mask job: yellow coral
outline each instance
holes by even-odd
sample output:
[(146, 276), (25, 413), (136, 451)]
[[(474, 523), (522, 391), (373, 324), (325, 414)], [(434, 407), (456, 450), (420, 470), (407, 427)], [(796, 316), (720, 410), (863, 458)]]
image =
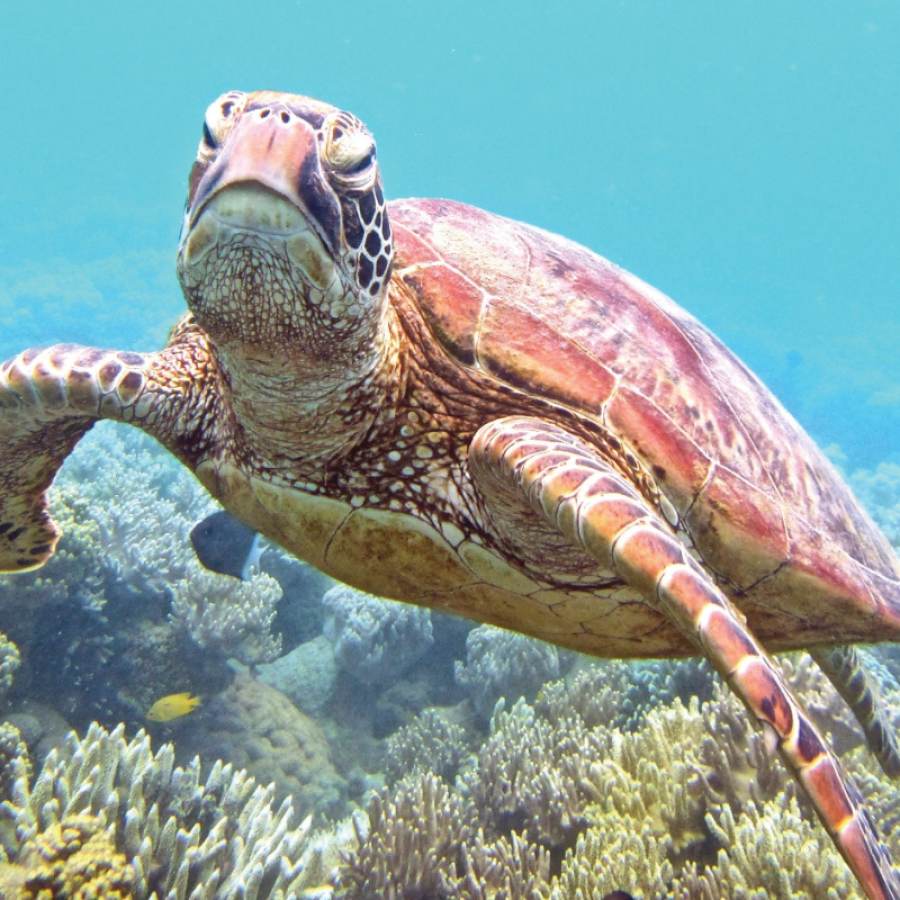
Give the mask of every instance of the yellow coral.
[(53, 824), (34, 838), (24, 853), (25, 877), (18, 891), (18, 900), (125, 900), (130, 897), (135, 878), (134, 869), (123, 854), (116, 849), (113, 836), (107, 829), (102, 819), (89, 815), (78, 815)]

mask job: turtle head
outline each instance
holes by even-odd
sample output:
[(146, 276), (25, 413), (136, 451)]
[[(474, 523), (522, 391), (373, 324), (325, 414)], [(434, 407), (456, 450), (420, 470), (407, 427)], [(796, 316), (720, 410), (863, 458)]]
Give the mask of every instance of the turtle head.
[(178, 271), (188, 304), (201, 325), (226, 354), (306, 361), (314, 366), (345, 365), (376, 341), (384, 314), (386, 290), (392, 262), (392, 242), (373, 139), (363, 124), (350, 114), (309, 98), (276, 92), (228, 93), (217, 99), (207, 110), (199, 151), (192, 170), (178, 259)]

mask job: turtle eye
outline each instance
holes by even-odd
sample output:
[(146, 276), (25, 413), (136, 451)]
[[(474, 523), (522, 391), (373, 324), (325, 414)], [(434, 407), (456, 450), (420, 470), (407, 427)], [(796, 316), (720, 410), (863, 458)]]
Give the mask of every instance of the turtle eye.
[(214, 150), (217, 148), (217, 144), (207, 123), (204, 121), (203, 128), (203, 142), (209, 150)]
[(377, 178), (376, 151), (374, 139), (359, 120), (345, 112), (337, 112), (328, 116), (322, 126), (322, 161), (334, 184), (348, 194), (357, 194), (371, 190)]
[(211, 104), (207, 110), (203, 128), (203, 136), (201, 148), (210, 151), (216, 150), (223, 142), (245, 105), (246, 97), (242, 92), (230, 92), (223, 95)]

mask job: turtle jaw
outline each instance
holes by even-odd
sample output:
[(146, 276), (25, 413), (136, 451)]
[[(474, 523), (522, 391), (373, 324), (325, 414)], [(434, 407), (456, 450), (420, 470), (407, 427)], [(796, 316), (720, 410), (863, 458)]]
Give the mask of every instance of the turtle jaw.
[(294, 264), (294, 272), (311, 292), (318, 292), (318, 296), (307, 297), (307, 301), (319, 306), (324, 292), (344, 294), (339, 270), (314, 225), (295, 203), (264, 185), (252, 182), (238, 182), (218, 191), (205, 201), (191, 222), (191, 214), (187, 214), (178, 259), (179, 270), (196, 276), (205, 274), (211, 260), (206, 260), (210, 250), (233, 243), (268, 245)]

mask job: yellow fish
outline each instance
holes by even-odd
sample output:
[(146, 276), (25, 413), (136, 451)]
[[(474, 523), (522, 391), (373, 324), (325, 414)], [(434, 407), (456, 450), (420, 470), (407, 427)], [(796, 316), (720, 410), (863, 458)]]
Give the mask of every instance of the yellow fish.
[(153, 721), (165, 722), (188, 714), (201, 704), (201, 699), (197, 697), (192, 697), (190, 692), (168, 695), (156, 701), (146, 713), (146, 719)]

